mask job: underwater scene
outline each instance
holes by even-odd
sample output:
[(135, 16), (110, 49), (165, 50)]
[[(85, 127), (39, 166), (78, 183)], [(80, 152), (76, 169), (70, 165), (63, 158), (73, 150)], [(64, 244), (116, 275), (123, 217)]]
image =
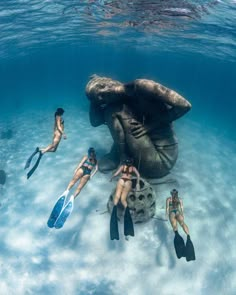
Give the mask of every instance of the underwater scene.
[(167, 295), (180, 294), (184, 295), (235, 294), (236, 282), (235, 228), (236, 194), (236, 135), (235, 131), (236, 85), (236, 1), (146, 0), (8, 0), (0, 3), (0, 263), (0, 295), (85, 295), (89, 294), (104, 295)]

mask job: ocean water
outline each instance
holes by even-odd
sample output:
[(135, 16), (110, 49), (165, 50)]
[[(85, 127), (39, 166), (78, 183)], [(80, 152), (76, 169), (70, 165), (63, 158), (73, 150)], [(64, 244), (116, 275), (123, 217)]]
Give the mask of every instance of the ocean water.
[[(235, 111), (236, 75), (236, 2), (232, 0), (224, 1), (68, 1), (9, 0), (0, 2), (0, 169), (6, 172), (6, 182), (0, 186), (0, 295), (36, 295), (52, 294), (65, 295), (95, 294), (99, 295), (188, 294), (200, 295), (211, 294), (235, 295), (236, 279), (235, 233), (236, 157)], [(174, 180), (184, 201), (186, 222), (189, 227), (196, 254), (196, 261), (190, 262), (176, 258), (173, 245), (173, 234), (170, 224), (163, 220), (165, 213), (165, 201), (173, 185), (168, 183), (153, 187), (157, 194), (157, 218), (146, 223), (135, 225), (135, 237), (127, 241), (121, 236), (120, 241), (109, 241), (109, 214), (105, 212), (108, 198), (116, 182), (109, 183), (110, 174), (97, 173), (82, 191), (75, 203), (74, 210), (62, 230), (48, 229), (46, 222), (55, 201), (65, 189), (77, 164), (90, 146), (96, 147), (98, 159), (108, 151), (113, 141), (106, 126), (91, 127), (88, 114), (89, 103), (85, 95), (85, 88), (90, 76), (95, 73), (126, 82), (139, 78), (151, 79), (177, 91), (192, 103), (192, 110), (173, 124), (179, 141), (179, 153), (178, 160), (169, 177)], [(63, 107), (67, 140), (62, 140), (56, 153), (46, 154), (42, 159), (39, 167), (28, 181), (24, 169), (25, 161), (37, 146), (45, 146), (52, 141), (53, 115), (57, 107)]]

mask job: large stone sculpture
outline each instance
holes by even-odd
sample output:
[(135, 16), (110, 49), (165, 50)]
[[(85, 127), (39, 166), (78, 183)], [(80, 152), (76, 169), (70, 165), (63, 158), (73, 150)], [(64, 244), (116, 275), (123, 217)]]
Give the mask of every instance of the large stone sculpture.
[(134, 159), (134, 163), (143, 177), (154, 178), (159, 178), (168, 174), (176, 162), (178, 154), (178, 143), (173, 129), (172, 122), (185, 114), (191, 108), (191, 104), (187, 100), (177, 93), (158, 83), (151, 80), (143, 79), (138, 79), (126, 84), (104, 77), (93, 75), (88, 83), (86, 87), (86, 94), (90, 102), (90, 121), (92, 126), (96, 127), (106, 123), (114, 141), (114, 143), (109, 154), (105, 155), (99, 162), (99, 167), (102, 172), (106, 172), (115, 169), (124, 158), (130, 156)]

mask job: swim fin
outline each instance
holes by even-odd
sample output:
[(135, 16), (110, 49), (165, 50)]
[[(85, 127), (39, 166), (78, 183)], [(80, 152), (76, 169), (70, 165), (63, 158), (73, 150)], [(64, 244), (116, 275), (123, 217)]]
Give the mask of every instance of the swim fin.
[(37, 160), (35, 164), (32, 168), (27, 174), (27, 178), (28, 180), (37, 168), (43, 155), (41, 151), (39, 151), (39, 155)]
[(24, 169), (24, 170), (28, 168), (29, 168), (30, 165), (33, 158), (39, 151), (39, 147), (37, 147), (30, 157), (28, 159), (26, 162)]
[(68, 217), (69, 217), (73, 210), (74, 204), (74, 196), (72, 195), (69, 200), (63, 208), (54, 225), (55, 228), (58, 229), (62, 228)]
[(113, 239), (119, 240), (118, 222), (117, 217), (117, 205), (114, 205), (111, 216), (110, 223), (110, 239), (113, 240), (115, 240)]
[(189, 261), (196, 260), (194, 247), (189, 235), (187, 236), (186, 247), (186, 260)]
[(49, 228), (53, 228), (55, 223), (63, 208), (64, 207), (66, 198), (69, 192), (70, 191), (65, 191), (57, 200), (53, 208), (49, 218), (47, 224)]
[(124, 219), (124, 235), (126, 236), (131, 235), (129, 236), (134, 236), (134, 230), (132, 218), (130, 212), (128, 205), (125, 210)]
[(186, 253), (185, 255), (185, 244), (183, 238), (179, 235), (178, 231), (175, 231), (174, 244), (176, 254), (179, 260), (181, 257), (185, 257)]

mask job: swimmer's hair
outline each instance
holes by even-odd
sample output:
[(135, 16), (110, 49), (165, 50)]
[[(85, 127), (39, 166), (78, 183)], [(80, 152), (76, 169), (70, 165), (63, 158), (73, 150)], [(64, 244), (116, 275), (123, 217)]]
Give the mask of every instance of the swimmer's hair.
[(64, 112), (64, 109), (62, 108), (57, 108), (56, 112), (55, 113), (55, 117), (59, 115), (60, 116), (62, 116)]
[(178, 191), (175, 189), (173, 189), (173, 191), (172, 189), (170, 193), (173, 197), (173, 195), (177, 195), (178, 197)]
[(127, 158), (123, 161), (123, 165), (132, 166), (134, 161), (133, 162), (133, 158)]
[(94, 148), (92, 147), (91, 146), (88, 150), (88, 155), (89, 157), (91, 153), (93, 153), (96, 159), (96, 152)]

